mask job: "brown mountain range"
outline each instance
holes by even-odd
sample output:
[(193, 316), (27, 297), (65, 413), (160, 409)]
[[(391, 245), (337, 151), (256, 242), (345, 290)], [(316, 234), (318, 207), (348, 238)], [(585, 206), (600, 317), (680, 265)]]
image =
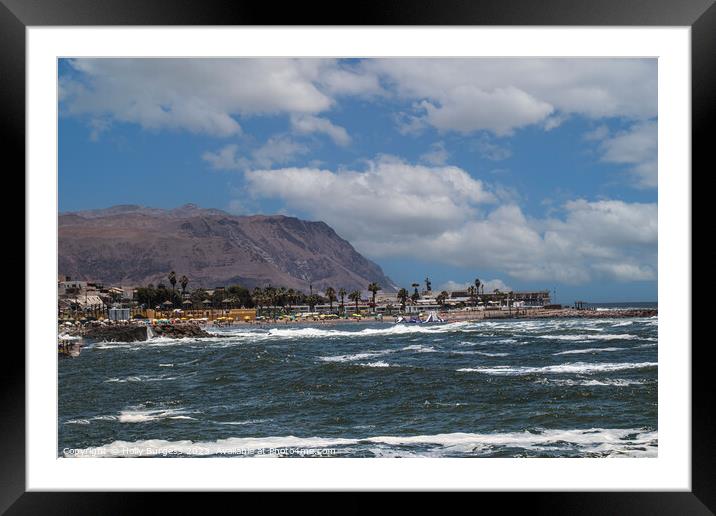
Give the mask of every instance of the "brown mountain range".
[(365, 258), (323, 222), (313, 222), (280, 215), (235, 216), (220, 210), (205, 209), (189, 204), (179, 208), (167, 210), (125, 205), (104, 209), (60, 214), (58, 227), (59, 245), (58, 257), (59, 273), (75, 279), (96, 281), (116, 285), (145, 285), (151, 283), (167, 282), (167, 274), (174, 269), (177, 276), (186, 275), (190, 281), (189, 287), (211, 288), (225, 285), (238, 284), (251, 288), (271, 285), (308, 291), (311, 284), (318, 292), (327, 287), (365, 290), (370, 282), (377, 282), (386, 292), (395, 291), (396, 287), (377, 264)]

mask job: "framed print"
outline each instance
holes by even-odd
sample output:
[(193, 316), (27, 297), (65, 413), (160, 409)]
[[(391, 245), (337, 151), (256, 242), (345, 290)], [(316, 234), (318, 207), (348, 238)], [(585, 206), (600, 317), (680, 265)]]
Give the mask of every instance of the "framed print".
[(692, 341), (691, 169), (707, 156), (704, 128), (713, 114), (715, 8), (711, 2), (631, 4), (542, 3), (538, 13), (529, 4), (382, 5), (363, 9), (349, 21), (244, 6), (157, 3), (133, 11), (126, 3), (2, 3), (3, 112), (10, 145), (26, 175), (26, 334), (24, 354), (12, 348), (7, 370), (3, 507), (8, 513), (127, 512), (142, 503), (139, 497), (90, 491), (527, 491), (525, 502), (551, 512), (710, 513), (714, 505), (711, 399), (701, 347)]

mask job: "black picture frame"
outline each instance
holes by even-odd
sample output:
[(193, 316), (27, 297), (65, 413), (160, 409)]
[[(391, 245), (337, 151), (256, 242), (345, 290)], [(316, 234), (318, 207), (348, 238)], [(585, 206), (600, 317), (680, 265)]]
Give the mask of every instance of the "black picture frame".
[[(582, 0), (506, 0), (474, 1), (466, 0), (418, 1), (398, 0), (358, 3), (340, 10), (337, 4), (271, 3), (192, 0), (0, 0), (0, 106), (4, 129), (5, 165), (10, 156), (16, 169), (25, 169), (25, 30), (27, 26), (138, 25), (462, 25), (690, 26), (692, 39), (692, 168), (706, 168), (713, 160), (707, 130), (716, 113), (716, 7), (713, 0), (602, 0), (598, 2)], [(486, 493), (481, 496), (509, 497), (510, 508), (516, 502), (533, 512), (549, 512), (553, 514), (713, 514), (716, 509), (714, 423), (712, 412), (715, 406), (707, 346), (695, 344), (692, 348), (692, 492), (505, 493), (499, 494)], [(1, 364), (3, 387), (0, 402), (0, 512), (10, 515), (31, 514), (125, 514), (146, 509), (148, 500), (159, 495), (116, 493), (69, 493), (25, 492), (25, 355), (22, 346), (6, 346)], [(186, 495), (175, 493), (162, 497), (163, 512), (186, 509)], [(369, 504), (352, 494), (352, 502), (340, 502), (339, 512), (369, 510)], [(422, 496), (412, 499), (422, 504)]]

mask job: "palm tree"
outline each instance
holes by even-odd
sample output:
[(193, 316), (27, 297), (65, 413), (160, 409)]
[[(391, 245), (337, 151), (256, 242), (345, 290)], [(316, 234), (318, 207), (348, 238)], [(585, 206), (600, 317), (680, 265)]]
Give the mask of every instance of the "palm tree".
[(468, 293), (472, 303), (475, 303), (476, 301), (476, 295), (477, 291), (476, 287), (472, 286), (471, 286), (467, 288), (467, 291)]
[(381, 290), (381, 287), (375, 282), (373, 282), (368, 285), (368, 289), (372, 294), (372, 302), (373, 312), (375, 312), (376, 303), (375, 302), (377, 291)]
[(341, 309), (344, 309), (344, 301), (346, 294), (347, 296), (347, 292), (344, 288), (340, 288), (338, 292), (338, 296), (340, 297), (341, 303), (340, 305)]
[(262, 290), (260, 287), (254, 287), (252, 294), (252, 299), (254, 304), (257, 308), (257, 315), (260, 315), (262, 306), (264, 301), (264, 298)]
[(183, 296), (186, 292), (186, 288), (189, 281), (189, 280), (186, 275), (182, 275), (182, 276), (179, 281), (182, 289), (182, 294)]
[(398, 292), (397, 294), (397, 298), (401, 303), (401, 307), (402, 311), (405, 311), (406, 304), (409, 297), (409, 293), (408, 292), (405, 288), (401, 288)]
[(412, 283), (412, 285), (410, 285), (414, 288), (414, 292), (413, 296), (418, 295), (419, 298), (418, 289), (418, 287), (421, 285), (418, 283)]
[(287, 290), (286, 295), (286, 302), (288, 306), (289, 311), (292, 311), (292, 307), (294, 302), (296, 298), (296, 291), (292, 288), (291, 288)]
[(335, 289), (331, 287), (329, 287), (325, 289), (325, 295), (329, 302), (330, 308), (331, 313), (332, 311), (332, 306), (333, 302), (337, 299)]
[(172, 286), (172, 290), (174, 291), (177, 280), (175, 271), (171, 271), (168, 276), (169, 281)]
[(443, 291), (436, 297), (436, 301), (438, 305), (442, 306), (448, 298), (449, 297), (449, 293), (445, 291)]
[(361, 292), (358, 290), (356, 290), (351, 292), (347, 295), (350, 300), (355, 302), (355, 307), (357, 313), (358, 311), (358, 306), (361, 299)]
[(313, 311), (315, 306), (320, 302), (321, 298), (316, 294), (311, 294), (307, 297), (307, 301), (309, 305), (309, 309), (312, 313)]
[(480, 292), (480, 288), (482, 284), (482, 283), (480, 279), (476, 278), (474, 281), (474, 283), (476, 290), (479, 295)]

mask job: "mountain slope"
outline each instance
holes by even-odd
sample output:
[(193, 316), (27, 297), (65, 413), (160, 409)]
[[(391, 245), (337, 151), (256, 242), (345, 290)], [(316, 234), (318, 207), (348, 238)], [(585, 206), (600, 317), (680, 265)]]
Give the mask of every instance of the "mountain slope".
[(105, 209), (59, 214), (59, 273), (78, 279), (99, 281), (109, 284), (142, 285), (167, 281), (169, 271), (187, 275), (191, 288), (240, 284), (247, 287), (274, 285), (308, 291), (309, 283), (318, 291), (328, 287), (365, 290), (369, 282), (376, 281), (387, 291), (395, 291), (395, 286), (378, 265), (366, 259), (323, 222), (311, 222), (284, 216), (234, 216), (222, 211), (187, 205), (171, 210), (163, 210), (124, 204)]

